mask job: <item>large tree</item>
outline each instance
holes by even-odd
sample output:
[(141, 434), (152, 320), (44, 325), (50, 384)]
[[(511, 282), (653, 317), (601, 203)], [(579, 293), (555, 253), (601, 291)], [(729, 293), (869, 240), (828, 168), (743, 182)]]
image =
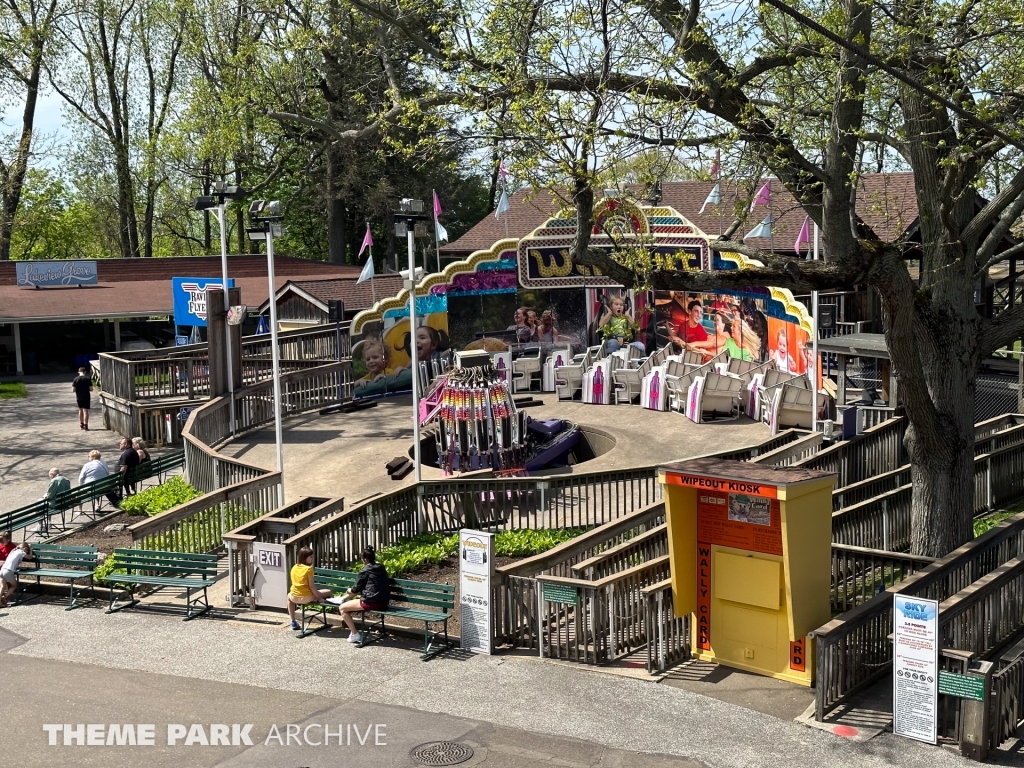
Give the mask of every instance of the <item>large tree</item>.
[[(626, 285), (644, 284), (665, 289), (704, 289), (759, 284), (805, 291), (868, 284), (881, 296), (883, 328), (909, 421), (906, 441), (913, 477), (912, 551), (925, 555), (943, 555), (972, 537), (975, 377), (983, 358), (1024, 334), (1024, 304), (986, 318), (975, 307), (975, 290), (999, 260), (1024, 253), (1024, 244), (1003, 251), (1006, 235), (1024, 213), (1024, 169), (1020, 121), (1024, 90), (1024, 6), (997, 0), (795, 0), (793, 7), (774, 0), (748, 5), (712, 0), (516, 0), (496, 6), (465, 0), (444, 5), (449, 16), (443, 44), (410, 34), (433, 68), (446, 75), (439, 88), (461, 87), (477, 121), (473, 130), (502, 137), (521, 172), (566, 188), (580, 220), (574, 258), (599, 267)], [(589, 247), (596, 180), (613, 159), (654, 146), (699, 148), (722, 147), (727, 165), (754, 178), (762, 167), (792, 193), (822, 230), (824, 261), (809, 263), (762, 252), (736, 237), (748, 208), (742, 205), (714, 249), (745, 253), (765, 266), (733, 273), (693, 273), (639, 257), (627, 246), (611, 251)], [(859, 178), (867, 170), (913, 170), (919, 220), (916, 243), (886, 238), (867, 224), (858, 209)], [(370, 16), (394, 25), (427, 9), (407, 0), (393, 4), (354, 0)], [(573, 156), (550, 156), (556, 142), (574, 148)], [(907, 267), (910, 254), (920, 256), (918, 276)]]
[(4, 137), (9, 149), (0, 160), (0, 260), (8, 260), (11, 254), (12, 231), (21, 200), (26, 175), (36, 139), (35, 118), (45, 57), (49, 56), (54, 24), (60, 10), (59, 0), (6, 0), (0, 7), (0, 89), (6, 98), (16, 103), (21, 102), (20, 127), (15, 134)]

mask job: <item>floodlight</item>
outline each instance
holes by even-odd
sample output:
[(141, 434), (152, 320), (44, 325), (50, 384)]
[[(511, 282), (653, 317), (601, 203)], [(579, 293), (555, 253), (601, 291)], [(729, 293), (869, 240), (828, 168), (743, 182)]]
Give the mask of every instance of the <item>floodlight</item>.
[(404, 198), (400, 200), (400, 211), (403, 213), (422, 213), (424, 210), (424, 204), (422, 200)]
[(277, 217), (281, 216), (281, 204), (279, 200), (274, 200), (266, 203), (263, 208), (262, 215), (269, 217)]
[(264, 200), (254, 200), (250, 205), (248, 211), (249, 215), (254, 218), (258, 217), (263, 209), (265, 202)]
[(217, 207), (217, 202), (213, 196), (202, 195), (195, 198), (194, 209), (198, 211), (208, 210)]

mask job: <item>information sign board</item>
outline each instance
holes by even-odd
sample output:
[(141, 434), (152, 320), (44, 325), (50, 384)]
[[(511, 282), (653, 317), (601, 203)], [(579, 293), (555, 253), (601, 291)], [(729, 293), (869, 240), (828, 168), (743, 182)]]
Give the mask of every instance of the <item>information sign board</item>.
[(933, 744), (937, 742), (937, 709), (939, 677), (938, 602), (921, 598), (894, 594), (893, 729), (895, 734)]
[(938, 690), (940, 694), (976, 701), (985, 701), (985, 678), (980, 676), (972, 676), (943, 671), (939, 671), (939, 686)]
[(492, 598), (491, 584), (494, 571), (494, 534), (466, 529), (461, 529), (460, 534), (459, 561), (460, 565), (460, 592), (461, 648), (475, 653), (492, 654), (491, 602)]
[(574, 605), (578, 604), (578, 592), (576, 587), (561, 584), (543, 583), (542, 596), (545, 601), (570, 604)]
[(16, 261), (16, 278), (18, 286), (35, 288), (46, 287), (61, 287), (87, 285), (94, 285), (98, 283), (97, 261), (60, 260), (58, 261)]
[[(203, 327), (207, 326), (207, 291), (212, 288), (217, 289), (222, 288), (224, 282), (219, 278), (198, 278), (176, 277), (172, 279), (172, 289), (175, 325), (180, 326), (196, 326)], [(233, 279), (229, 279), (229, 288), (233, 288), (235, 284)]]

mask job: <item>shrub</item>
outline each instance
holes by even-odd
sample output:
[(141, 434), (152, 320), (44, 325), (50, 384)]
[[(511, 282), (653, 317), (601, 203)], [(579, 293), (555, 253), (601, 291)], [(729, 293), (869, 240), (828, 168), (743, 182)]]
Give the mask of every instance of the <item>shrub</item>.
[(114, 554), (109, 554), (96, 570), (94, 576), (94, 582), (99, 585), (104, 585), (113, 588), (123, 587), (127, 586), (111, 580), (111, 576), (116, 573), (126, 573), (123, 569), (114, 570)]
[(152, 516), (199, 497), (203, 494), (189, 484), (180, 476), (173, 476), (162, 484), (152, 487), (122, 501), (121, 510), (127, 514)]
[[(431, 533), (414, 536), (377, 552), (377, 561), (384, 565), (391, 577), (396, 578), (413, 573), (433, 565), (441, 565), (457, 555), (459, 538), (458, 534)], [(542, 553), (583, 533), (585, 528), (557, 530), (522, 530), (499, 532), (495, 538), (495, 555), (514, 557), (524, 557)], [(352, 563), (351, 570), (358, 571), (361, 567), (361, 562)]]

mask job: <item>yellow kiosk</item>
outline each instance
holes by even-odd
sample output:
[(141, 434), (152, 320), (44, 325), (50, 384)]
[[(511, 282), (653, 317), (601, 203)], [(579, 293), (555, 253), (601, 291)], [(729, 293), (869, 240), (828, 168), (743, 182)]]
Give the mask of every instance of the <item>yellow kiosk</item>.
[(694, 657), (810, 686), (813, 681), (813, 652), (806, 635), (830, 619), (829, 599), (831, 560), (831, 494), (836, 475), (812, 470), (780, 468), (719, 459), (696, 459), (660, 466), (659, 479), (664, 485), (674, 606), (678, 617), (693, 613), (691, 641)]

